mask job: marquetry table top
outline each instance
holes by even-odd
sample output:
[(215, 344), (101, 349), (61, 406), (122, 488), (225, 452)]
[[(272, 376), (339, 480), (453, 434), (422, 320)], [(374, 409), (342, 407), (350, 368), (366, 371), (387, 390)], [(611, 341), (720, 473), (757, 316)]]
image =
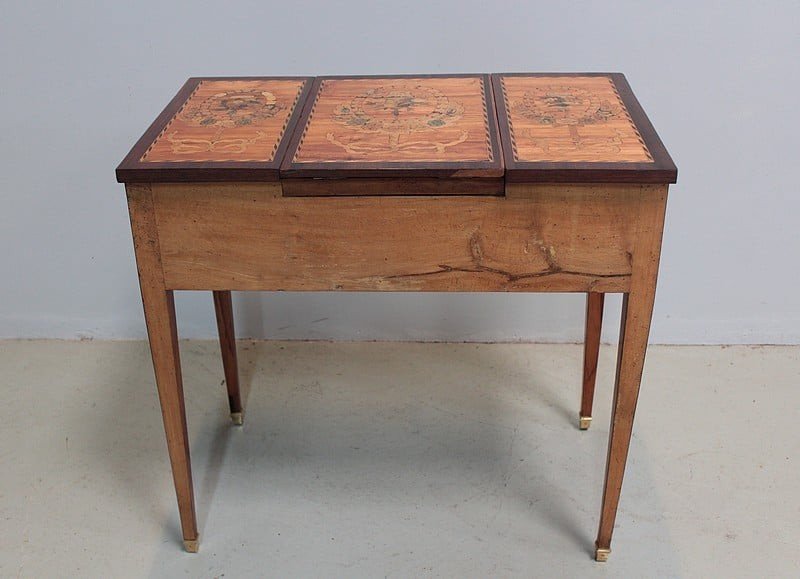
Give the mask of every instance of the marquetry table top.
[(520, 74), (409, 75), (349, 77), (231, 77), (190, 79), (146, 132), (116, 171), (119, 182), (228, 181), (281, 181), (285, 195), (448, 193), (503, 195), (503, 182), (608, 182), (675, 183), (677, 170), (622, 74), (609, 73), (524, 73)]

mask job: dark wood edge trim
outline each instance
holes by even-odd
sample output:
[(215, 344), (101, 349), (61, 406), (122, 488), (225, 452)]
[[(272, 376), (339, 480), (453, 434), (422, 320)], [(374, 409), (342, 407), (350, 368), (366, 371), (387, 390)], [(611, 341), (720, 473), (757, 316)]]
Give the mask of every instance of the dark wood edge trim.
[[(623, 75), (619, 73), (596, 73), (492, 73), (492, 83), (496, 96), (500, 138), (503, 149), (507, 182), (552, 182), (556, 183), (575, 182), (675, 183), (677, 179), (677, 169)], [(510, 131), (510, 121), (500, 79), (505, 76), (528, 77), (575, 77), (586, 76), (611, 78), (625, 106), (654, 160), (652, 163), (558, 162), (518, 162), (514, 160)]]
[(490, 76), (486, 73), (480, 73), (474, 72), (472, 73), (439, 73), (417, 74), (410, 73), (394, 74), (357, 75), (327, 75), (316, 77), (321, 80), (352, 79), (392, 79), (425, 78), (469, 78), (473, 77)]
[(190, 80), (207, 81), (237, 81), (235, 80), (250, 81), (277, 80), (311, 80), (315, 77), (304, 75), (281, 75), (275, 76), (269, 75), (271, 76), (213, 76), (191, 77)]
[(315, 77), (311, 85), (311, 89), (309, 94), (305, 101), (299, 116), (297, 124), (290, 139), (279, 169), (281, 178), (285, 176), (284, 173), (292, 167), (293, 163), (293, 159), (297, 151), (300, 142), (304, 135), (309, 117), (318, 97), (320, 86), (325, 77)]
[(289, 146), (289, 142), (297, 130), (301, 115), (305, 108), (308, 98), (312, 93), (311, 91), (313, 83), (316, 79), (307, 77), (301, 90), (295, 107), (288, 121), (280, 142), (275, 152), (271, 165), (274, 169), (277, 180), (279, 176), (280, 166), (283, 161)]
[[(280, 167), (280, 178), (285, 179), (326, 178), (378, 178), (426, 177), (447, 178), (462, 176), (467, 177), (466, 172), (479, 172), (486, 177), (502, 177), (504, 173), (502, 150), (499, 144), (499, 133), (492, 110), (496, 107), (493, 97), (490, 74), (473, 74), (384, 75), (350, 76), (323, 76), (315, 78), (312, 88), (287, 149)], [(317, 99), (321, 85), (325, 80), (350, 79), (384, 79), (386, 78), (482, 78), (487, 122), (493, 157), (493, 161), (393, 162), (319, 162), (295, 163), (293, 159), (303, 137), (306, 126)]]
[(507, 160), (506, 151), (509, 147), (504, 143), (502, 135), (499, 109), (502, 103), (503, 97), (502, 92), (498, 92), (499, 88), (495, 86), (495, 75), (490, 73), (488, 83), (492, 95), (493, 115), (493, 121), (495, 125), (495, 130), (497, 137), (498, 158), (502, 161), (503, 167), (503, 173), (505, 178), (507, 166)]
[(289, 179), (281, 181), (283, 197), (379, 196), (503, 196), (505, 192), (504, 181), (501, 176), (496, 178), (455, 178), (451, 179), (427, 178), (357, 178), (335, 179)]
[(622, 167), (618, 164), (600, 163), (575, 163), (564, 166), (560, 164), (534, 163), (527, 163), (516, 166), (521, 168), (507, 170), (505, 179), (507, 183), (618, 183), (641, 184), (666, 184), (675, 182), (675, 172), (652, 167), (652, 165), (644, 166), (638, 163), (630, 163), (628, 167)]
[(492, 87), (496, 96), (495, 103), (498, 120), (498, 128), (502, 145), (503, 156), (507, 179), (510, 170), (516, 167), (516, 163), (514, 159), (510, 130), (510, 123), (501, 81), (502, 75), (496, 73), (491, 75)]
[[(267, 77), (193, 77), (188, 80), (144, 133), (116, 169), (117, 182), (177, 182), (200, 181), (277, 181), (279, 176), (279, 167), (288, 144), (288, 139), (293, 133), (306, 99), (310, 93), (313, 77), (271, 76)], [(304, 83), (297, 98), (296, 104), (289, 118), (272, 160), (268, 162), (258, 161), (200, 161), (140, 162), (141, 158), (167, 124), (171, 120), (202, 81), (218, 81), (220, 80), (300, 80)], [(225, 170), (226, 175), (217, 175), (218, 170)]]
[(632, 90), (624, 74), (620, 73), (611, 73), (610, 75), (627, 110), (652, 156), (656, 169), (673, 175), (669, 183), (675, 183), (677, 179), (677, 168), (652, 124)]
[(138, 169), (142, 165), (139, 161), (149, 147), (167, 124), (174, 116), (182, 105), (190, 96), (200, 82), (199, 78), (193, 77), (188, 79), (158, 116), (134, 145), (116, 169), (117, 182), (127, 182), (126, 173)]
[(496, 113), (496, 105), (492, 83), (490, 74), (482, 74), (484, 95), (486, 111), (486, 115), (487, 129), (489, 133), (490, 143), (493, 161), (491, 166), (500, 168), (504, 170), (504, 165), (502, 155), (502, 147), (500, 146), (499, 135)]
[(498, 77), (608, 77), (621, 73), (607, 72), (599, 72), (595, 71), (593, 72), (509, 72), (493, 73), (492, 76), (500, 78)]

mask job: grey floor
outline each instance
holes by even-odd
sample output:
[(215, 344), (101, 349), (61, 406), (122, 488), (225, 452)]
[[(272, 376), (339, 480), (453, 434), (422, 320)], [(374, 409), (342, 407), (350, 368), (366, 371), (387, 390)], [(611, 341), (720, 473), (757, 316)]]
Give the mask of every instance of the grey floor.
[(201, 544), (199, 555), (182, 552), (176, 506), (148, 350), (143, 342), (0, 341), (0, 577), (18, 577), (799, 577), (800, 562), (800, 347), (653, 347), (650, 351), (610, 562), (601, 565), (590, 559), (601, 495), (614, 359), (614, 348), (602, 349), (594, 426), (585, 433), (576, 428), (581, 352), (580, 346), (370, 343), (239, 342), (247, 412), (243, 429), (229, 425), (218, 348), (211, 342), (181, 342)]

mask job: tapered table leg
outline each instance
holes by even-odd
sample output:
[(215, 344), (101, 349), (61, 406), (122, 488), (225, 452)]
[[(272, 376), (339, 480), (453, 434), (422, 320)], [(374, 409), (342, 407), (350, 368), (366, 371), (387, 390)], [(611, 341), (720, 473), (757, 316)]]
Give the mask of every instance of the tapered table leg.
[(178, 504), (184, 545), (187, 551), (194, 552), (198, 550), (199, 535), (197, 527), (183, 392), (173, 294), (165, 288), (150, 189), (148, 185), (128, 185), (127, 190), (139, 279), (151, 352)]
[(579, 424), (581, 431), (589, 428), (592, 418), (592, 410), (598, 362), (604, 302), (604, 293), (590, 292), (587, 294), (583, 367), (582, 397), (579, 418)]
[(666, 189), (659, 194), (646, 198), (640, 207), (639, 226), (636, 249), (633, 259), (630, 292), (623, 295), (621, 323), (612, 415), (611, 420), (605, 481), (595, 555), (596, 561), (606, 561), (611, 551), (611, 542), (631, 438), (633, 425), (648, 341), (654, 302), (666, 200)]
[(236, 346), (231, 291), (213, 291), (213, 297), (225, 378), (226, 382), (231, 418), (234, 424), (243, 425), (243, 410), (240, 392)]

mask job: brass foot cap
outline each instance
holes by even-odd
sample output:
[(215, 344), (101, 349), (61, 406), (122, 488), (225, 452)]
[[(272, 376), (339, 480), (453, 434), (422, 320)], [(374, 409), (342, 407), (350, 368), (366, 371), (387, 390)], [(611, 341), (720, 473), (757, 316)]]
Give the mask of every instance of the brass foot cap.
[(611, 552), (611, 548), (596, 548), (595, 555), (595, 560), (598, 562), (607, 562)]
[(581, 430), (587, 430), (591, 424), (592, 418), (591, 416), (580, 416), (579, 426)]
[(243, 425), (243, 413), (241, 412), (235, 412), (230, 414), (233, 424), (239, 426)]
[(194, 540), (184, 540), (184, 545), (186, 552), (191, 553), (197, 553), (199, 550), (199, 539)]

